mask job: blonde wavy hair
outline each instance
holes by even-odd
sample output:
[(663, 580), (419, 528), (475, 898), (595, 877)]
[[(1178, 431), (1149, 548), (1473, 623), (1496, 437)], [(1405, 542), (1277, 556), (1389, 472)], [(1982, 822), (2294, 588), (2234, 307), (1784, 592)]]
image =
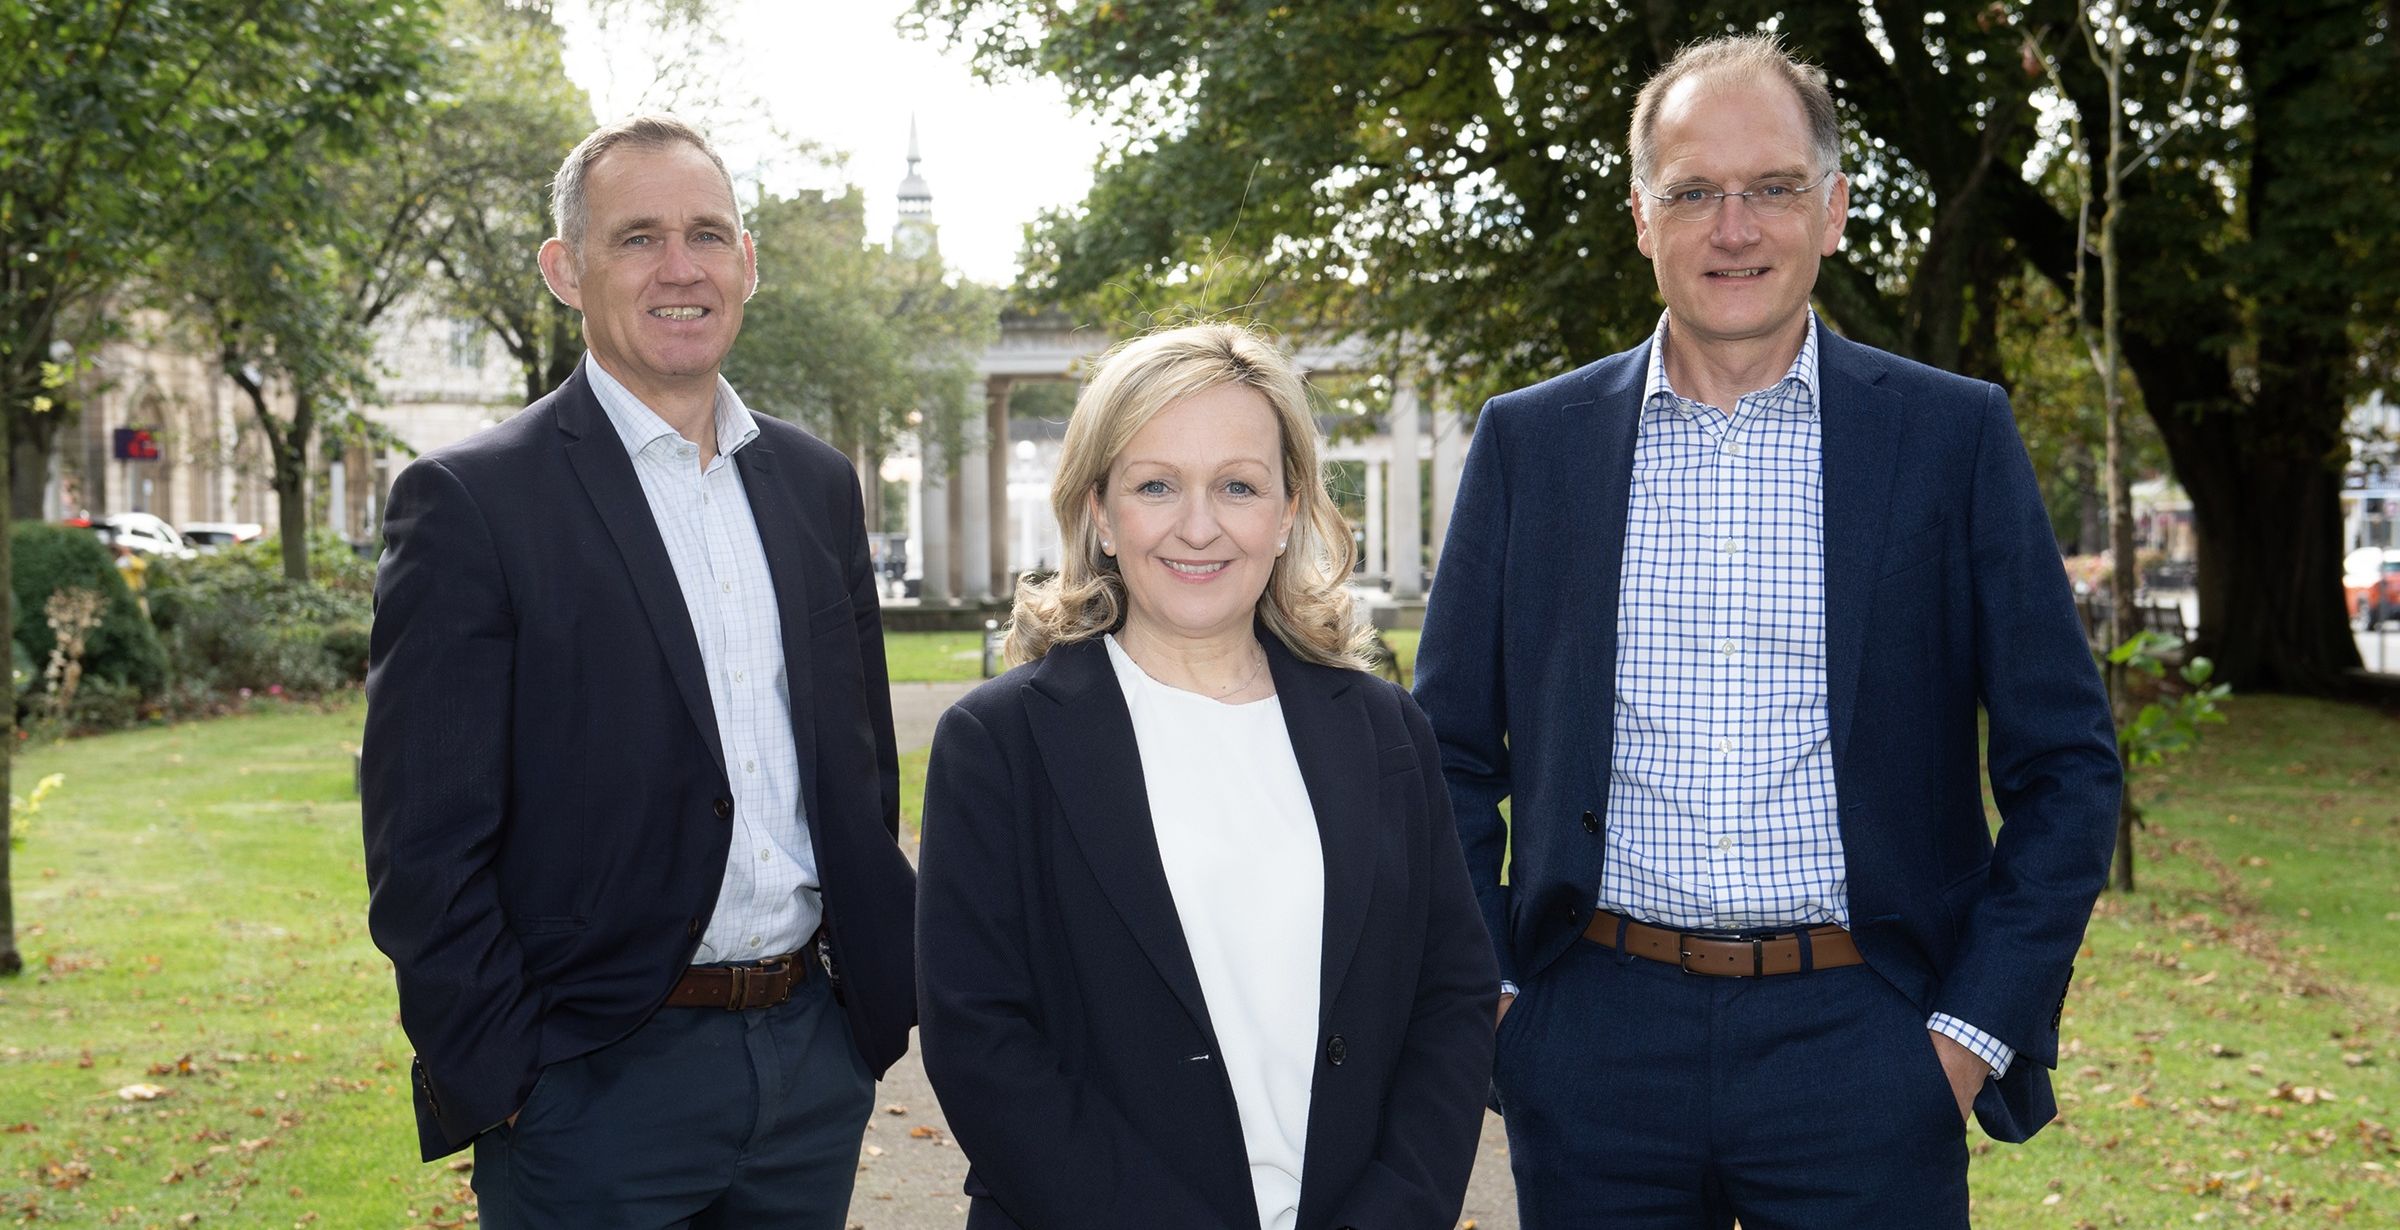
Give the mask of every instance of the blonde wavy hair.
[(1275, 561), (1256, 610), (1261, 621), (1297, 658), (1322, 665), (1364, 669), (1372, 634), (1357, 614), (1346, 584), (1356, 563), (1350, 528), (1326, 491), (1320, 460), (1320, 437), (1311, 414), (1304, 379), (1290, 359), (1259, 335), (1240, 325), (1218, 322), (1175, 327), (1125, 341), (1103, 358), (1079, 398), (1067, 430), (1051, 497), (1063, 544), (1061, 568), (1050, 577), (1019, 582), (1004, 652), (1011, 666), (1036, 660), (1055, 647), (1094, 638), (1122, 627), (1128, 601), (1116, 560), (1103, 553), (1091, 502), (1129, 442), (1156, 416), (1175, 404), (1219, 386), (1237, 383), (1263, 396), (1279, 423), (1283, 484), (1298, 501), (1286, 548)]

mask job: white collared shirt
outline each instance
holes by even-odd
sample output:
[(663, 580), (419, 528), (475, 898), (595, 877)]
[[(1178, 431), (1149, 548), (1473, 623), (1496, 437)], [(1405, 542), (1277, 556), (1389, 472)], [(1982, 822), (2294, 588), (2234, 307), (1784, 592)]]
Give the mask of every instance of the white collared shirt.
[[(1599, 908), (1678, 930), (1732, 932), (1849, 924), (1847, 878), (1830, 744), (1823, 577), (1824, 544), (1818, 323), (1812, 311), (1801, 349), (1779, 382), (1738, 398), (1731, 412), (1685, 398), (1671, 386), (1664, 358), (1670, 320), (1663, 315), (1653, 336), (1633, 460), (1616, 627), (1617, 659), (1607, 841)], [(1995, 1037), (1945, 1014), (1934, 1014), (1927, 1026), (1961, 1042), (2002, 1075), (2015, 1053)]]
[(583, 371), (627, 450), (678, 581), (698, 644), (733, 796), (732, 839), (720, 893), (694, 963), (746, 962), (797, 950), (814, 932), (823, 914), (816, 857), (806, 827), (779, 608), (762, 541), (734, 455), (760, 434), (751, 412), (720, 376), (714, 405), (716, 454), (703, 470), (697, 449), (587, 355)]

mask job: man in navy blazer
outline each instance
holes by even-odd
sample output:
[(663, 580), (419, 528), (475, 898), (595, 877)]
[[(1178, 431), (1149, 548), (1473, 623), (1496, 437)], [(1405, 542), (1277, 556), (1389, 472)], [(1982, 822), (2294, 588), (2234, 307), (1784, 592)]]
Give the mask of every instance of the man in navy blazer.
[(429, 1160), (471, 1145), (484, 1226), (843, 1225), (873, 1081), (903, 1052), (913, 1017), (913, 874), (897, 845), (897, 762), (858, 478), (841, 455), (793, 426), (749, 412), (717, 372), (755, 284), (755, 254), (722, 163), (697, 131), (662, 116), (603, 127), (570, 153), (553, 191), (560, 233), (540, 253), (550, 288), (583, 315), (589, 355), (562, 387), (504, 423), (419, 459), (399, 477), (388, 502), (362, 755), (370, 930), (397, 970), (402, 1025), (418, 1050), (413, 1078), (422, 1153)]
[[(1633, 222), (1667, 308), (1649, 343), (1488, 404), (1474, 436), (1423, 631), (1417, 693), (1438, 734), (1455, 811), (1505, 982), (1493, 1091), (1506, 1119), (1526, 1227), (1966, 1226), (1969, 1109), (1995, 1139), (2023, 1141), (2055, 1115), (2049, 1080), (2072, 962), (2108, 866), (2121, 781), (2110, 718), (2030, 468), (2002, 391), (1843, 340), (1808, 309), (1819, 261), (1839, 247), (1847, 203), (1834, 108), (1821, 76), (1761, 37), (1688, 47), (1643, 89), (1632, 124)], [(1984, 814), (1979, 751), (2002, 819), (1995, 839)]]

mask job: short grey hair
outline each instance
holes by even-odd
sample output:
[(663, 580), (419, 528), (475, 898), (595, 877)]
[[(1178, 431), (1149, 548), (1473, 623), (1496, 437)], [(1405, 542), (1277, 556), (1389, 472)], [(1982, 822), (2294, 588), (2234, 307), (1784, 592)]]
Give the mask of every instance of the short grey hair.
[(1667, 93), (1685, 78), (1719, 74), (1739, 79), (1778, 78), (1790, 86), (1800, 102), (1821, 175), (1840, 170), (1841, 138), (1834, 102), (1823, 71), (1792, 56), (1775, 35), (1755, 34), (1712, 38), (1687, 45), (1647, 80), (1638, 95), (1630, 127), (1629, 148), (1634, 179), (1647, 184), (1656, 170), (1656, 154), (1653, 147), (1658, 111)]
[(554, 178), (551, 193), (551, 207), (556, 234), (578, 258), (589, 219), (586, 183), (590, 169), (604, 154), (622, 145), (655, 150), (678, 144), (690, 145), (706, 156), (723, 181), (738, 226), (740, 206), (725, 162), (704, 135), (685, 121), (667, 114), (642, 114), (603, 126), (586, 136), (565, 158)]

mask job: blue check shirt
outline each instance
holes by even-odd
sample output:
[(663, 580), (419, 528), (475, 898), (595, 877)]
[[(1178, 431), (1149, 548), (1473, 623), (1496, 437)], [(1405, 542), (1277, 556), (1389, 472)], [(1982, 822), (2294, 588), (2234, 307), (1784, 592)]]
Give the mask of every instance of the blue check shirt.
[[(1849, 923), (1846, 879), (1828, 721), (1823, 574), (1823, 505), (1816, 319), (1812, 314), (1801, 350), (1779, 383), (1739, 398), (1731, 413), (1678, 396), (1665, 369), (1666, 317), (1654, 333), (1637, 433), (1621, 568), (1607, 849), (1598, 907), (1660, 926), (1693, 931), (1751, 931)], [(1998, 1039), (1943, 1013), (1927, 1025), (1955, 1039), (2004, 1074), (2015, 1053)]]

